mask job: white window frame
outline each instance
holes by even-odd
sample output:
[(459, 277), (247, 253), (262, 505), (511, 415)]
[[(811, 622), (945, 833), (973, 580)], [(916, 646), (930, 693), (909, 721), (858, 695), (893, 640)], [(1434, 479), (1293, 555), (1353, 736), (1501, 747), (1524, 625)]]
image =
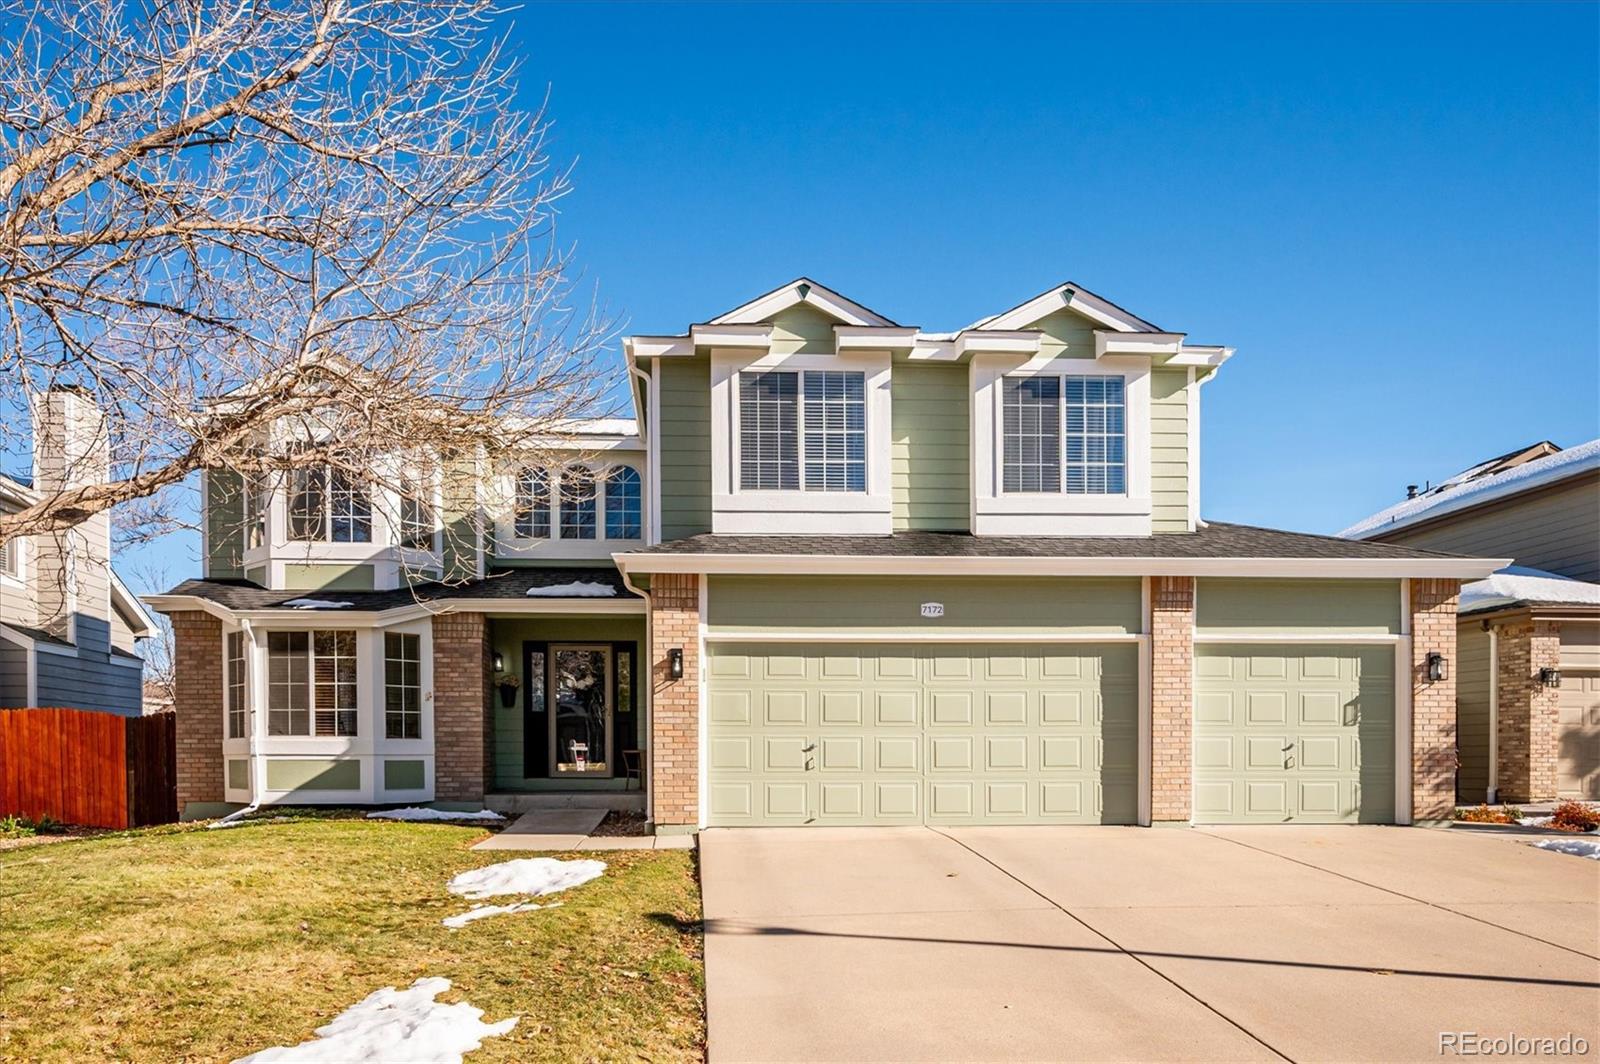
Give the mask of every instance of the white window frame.
[[(400, 629), (387, 629), (376, 632), (377, 647), (381, 652), (383, 675), (381, 695), (376, 701), (382, 727), (381, 736), (385, 741), (399, 743), (424, 741), (430, 737), (423, 727), (426, 722), (425, 703), (425, 680), (422, 660), (424, 640), (421, 634)], [(389, 660), (388, 639), (392, 635), (403, 641), (408, 638), (417, 640), (417, 682), (414, 686), (417, 699), (416, 712), (418, 730), (416, 736), (389, 736), (388, 731), (388, 696), (391, 685), (407, 689), (414, 687), (408, 684), (390, 685), (387, 673)], [(402, 706), (402, 716), (406, 713)]]
[(0, 567), (0, 582), (20, 589), (26, 587), (27, 573), (27, 557), (28, 537), (18, 536), (6, 541), (11, 554), (13, 572)]
[[(615, 550), (643, 545), (649, 525), (648, 483), (645, 474), (646, 455), (630, 451), (626, 460), (620, 454), (603, 452), (560, 463), (543, 465), (548, 477), (550, 500), (550, 535), (545, 537), (524, 537), (516, 534), (516, 481), (519, 474), (530, 463), (513, 463), (498, 477), (499, 517), (494, 523), (495, 556), (499, 558), (548, 558), (552, 559), (607, 558)], [(612, 538), (607, 535), (605, 507), (609, 478), (612, 472), (625, 465), (640, 476), (640, 536), (628, 538)], [(588, 470), (595, 482), (595, 535), (592, 539), (562, 536), (562, 488), (567, 471), (581, 467)]]
[[(865, 422), (867, 404), (865, 370), (843, 368), (814, 368), (802, 370), (784, 369), (741, 370), (735, 383), (739, 394), (740, 416), (739, 423), (730, 427), (735, 434), (733, 446), (740, 456), (740, 462), (733, 474), (741, 492), (764, 491), (803, 492), (821, 494), (864, 494), (866, 490), (866, 451), (868, 434)], [(861, 379), (863, 425), (861, 430), (863, 450), (862, 463), (862, 488), (836, 491), (809, 487), (807, 438), (811, 433), (807, 419), (812, 405), (807, 397), (808, 378), (818, 374), (833, 374), (852, 375)], [(795, 377), (795, 422), (796, 488), (745, 488), (742, 462), (743, 428), (743, 388), (746, 378), (758, 378), (774, 374), (786, 374)]]
[[(1027, 359), (1003, 355), (977, 355), (971, 363), (972, 430), (970, 439), (973, 461), (972, 527), (975, 534), (1045, 536), (1150, 535), (1152, 526), (1150, 357), (1109, 355), (1091, 359), (1042, 355)], [(1121, 494), (1071, 494), (1066, 491), (1065, 381), (1062, 394), (1061, 491), (1011, 493), (1003, 492), (1003, 378), (1038, 376), (1122, 376), (1124, 384), (1126, 451), (1125, 493)]]
[[(1069, 405), (1068, 382), (1073, 379), (1083, 380), (1091, 378), (1124, 382), (1122, 374), (1106, 373), (1063, 372), (1036, 375), (1006, 374), (999, 381), (1001, 409), (998, 446), (1000, 463), (1000, 474), (997, 481), (998, 489), (1003, 496), (1066, 494), (1085, 498), (1118, 497), (1128, 495), (1129, 435), (1128, 431), (1127, 398), (1125, 391), (1120, 405), (1123, 415), (1123, 428), (1119, 434), (1123, 440), (1123, 457), (1120, 463), (1123, 475), (1123, 490), (1115, 492), (1072, 491), (1069, 486), (1071, 460), (1068, 453), (1071, 433), (1068, 421)], [(1056, 462), (1057, 487), (1053, 489), (1028, 490), (1024, 489), (1010, 490), (1005, 487), (1006, 457), (1006, 436), (1004, 424), (1006, 389), (1009, 382), (1026, 380), (1053, 380), (1057, 382), (1055, 414), (1057, 451)], [(1109, 469), (1112, 463), (1103, 460), (1100, 465)], [(1079, 433), (1087, 438), (1089, 433)]]
[[(264, 729), (272, 739), (352, 740), (363, 736), (363, 727), (360, 634), (356, 629), (324, 624), (315, 628), (301, 629), (273, 629), (265, 640), (266, 666), (266, 697), (263, 703)], [(317, 688), (316, 663), (318, 656), (316, 650), (317, 636), (323, 633), (348, 633), (351, 638), (351, 652), (349, 656), (354, 674), (355, 700), (348, 709), (341, 708), (331, 711), (337, 714), (349, 712), (354, 714), (355, 730), (347, 734), (318, 734), (316, 695)], [(306, 681), (308, 731), (303, 733), (270, 734), (273, 710), (271, 703), (271, 648), (272, 636), (281, 634), (305, 634), (307, 641), (305, 656), (308, 665)]]
[[(891, 425), (891, 361), (888, 351), (838, 354), (787, 354), (726, 349), (711, 351), (712, 531), (721, 534), (887, 534), (892, 531), (892, 503), (890, 487)], [(865, 404), (865, 491), (821, 491), (805, 489), (803, 379), (799, 381), (798, 423), (800, 464), (798, 489), (742, 489), (740, 477), (742, 412), (740, 406), (739, 374), (749, 372), (792, 371), (802, 375), (811, 370), (862, 372)]]

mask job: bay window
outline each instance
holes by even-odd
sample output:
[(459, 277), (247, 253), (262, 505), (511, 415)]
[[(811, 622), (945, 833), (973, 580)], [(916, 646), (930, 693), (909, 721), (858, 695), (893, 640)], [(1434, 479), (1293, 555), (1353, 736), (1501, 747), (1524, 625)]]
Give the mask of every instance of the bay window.
[(391, 739), (421, 739), (421, 719), (420, 636), (416, 634), (387, 632), (384, 636), (385, 652), (385, 736)]
[(226, 689), (227, 737), (231, 739), (245, 738), (247, 734), (246, 721), (245, 642), (244, 632), (237, 631), (226, 634)]
[(267, 679), (268, 736), (350, 737), (357, 735), (357, 693), (356, 642), (354, 630), (271, 631), (268, 633)]
[(424, 475), (406, 477), (402, 479), (398, 515), (401, 546), (422, 550), (432, 550), (434, 545), (436, 518), (433, 502), (433, 477)]
[(366, 484), (357, 476), (345, 470), (324, 466), (305, 466), (292, 469), (289, 478), (289, 503), (288, 510), (289, 538), (297, 541), (370, 542), (372, 537), (372, 517), (370, 497)]

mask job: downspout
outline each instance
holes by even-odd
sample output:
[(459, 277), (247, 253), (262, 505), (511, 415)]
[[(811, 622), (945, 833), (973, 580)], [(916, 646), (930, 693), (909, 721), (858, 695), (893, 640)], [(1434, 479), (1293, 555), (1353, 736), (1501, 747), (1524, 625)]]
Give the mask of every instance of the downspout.
[(1486, 622), (1485, 626), (1489, 640), (1488, 713), (1488, 782), (1486, 800), (1488, 804), (1497, 804), (1498, 796), (1498, 642), (1496, 626)]

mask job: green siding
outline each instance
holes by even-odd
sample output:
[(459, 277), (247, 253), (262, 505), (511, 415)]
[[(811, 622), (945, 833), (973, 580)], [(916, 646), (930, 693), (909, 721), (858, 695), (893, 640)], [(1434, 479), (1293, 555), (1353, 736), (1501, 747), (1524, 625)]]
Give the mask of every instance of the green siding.
[(385, 759), (383, 763), (383, 786), (385, 790), (417, 790), (425, 787), (425, 762), (421, 760)]
[(772, 339), (772, 351), (776, 354), (812, 353), (821, 354), (833, 354), (836, 349), (834, 327), (839, 321), (824, 312), (807, 304), (797, 304), (777, 314), (770, 319), (773, 326)]
[(1168, 370), (1156, 369), (1151, 373), (1151, 472), (1152, 530), (1157, 533), (1189, 532), (1189, 460), (1188, 375), (1186, 369)]
[(710, 359), (697, 357), (685, 359), (660, 359), (660, 450), (658, 462), (662, 537), (665, 542), (709, 531), (711, 520)]
[(269, 759), (266, 763), (266, 789), (274, 791), (317, 790), (360, 790), (360, 762), (356, 760), (314, 759)]
[[(546, 642), (635, 642), (636, 685), (646, 673), (644, 666), (644, 617), (582, 618), (512, 620), (500, 619), (492, 621), (491, 641), (494, 651), (502, 655), (506, 674), (516, 675), (521, 683), (514, 706), (502, 706), (498, 691), (491, 691), (493, 715), (493, 772), (495, 789), (528, 790), (545, 781), (525, 778), (523, 705), (528, 693), (527, 677), (523, 676), (522, 646), (525, 641)], [(565, 781), (560, 781), (565, 787), (580, 783), (601, 782), (611, 786), (612, 781)], [(636, 690), (636, 703), (642, 706), (643, 695)], [(623, 713), (617, 713), (620, 736)]]
[(450, 458), (444, 462), (442, 479), (441, 550), (445, 579), (456, 580), (475, 576), (477, 571), (477, 546), (478, 542), (476, 485), (477, 465), (471, 456)]
[(1456, 694), (1458, 767), (1457, 774), (1457, 797), (1460, 802), (1478, 803), (1487, 801), (1489, 741), (1490, 636), (1478, 624), (1459, 626), (1457, 634)]
[(238, 578), (242, 576), (242, 556), (244, 543), (242, 478), (233, 470), (209, 469), (205, 477), (207, 496), (205, 503), (207, 556), (205, 560), (205, 575), (209, 578)]
[(901, 361), (892, 367), (891, 479), (894, 529), (963, 530), (970, 529), (969, 374), (967, 367), (917, 364)]
[(246, 579), (263, 587), (267, 586), (267, 577), (268, 569), (264, 566), (247, 569), (244, 575)]
[[(712, 576), (709, 583), (708, 623), (716, 632), (759, 631), (866, 631), (885, 634), (950, 629), (981, 629), (997, 638), (1012, 634), (1039, 633), (1129, 634), (1140, 631), (1140, 581), (1136, 578), (1086, 578), (990, 577), (952, 578)], [(946, 610), (940, 619), (923, 619), (919, 607), (926, 602), (941, 602)]]
[(1401, 606), (1397, 580), (1318, 580), (1203, 578), (1196, 583), (1196, 628), (1206, 634), (1258, 634), (1278, 632), (1289, 634), (1370, 635), (1399, 634)]
[(226, 764), (227, 774), (227, 788), (231, 790), (247, 790), (249, 786), (249, 763), (247, 759), (229, 759)]
[(1063, 308), (1031, 324), (1027, 328), (1042, 330), (1041, 353), (1050, 357), (1095, 358), (1094, 330), (1098, 327), (1095, 322), (1071, 310)]
[(372, 565), (360, 564), (305, 564), (293, 563), (284, 565), (284, 590), (366, 591), (374, 589), (374, 571)]

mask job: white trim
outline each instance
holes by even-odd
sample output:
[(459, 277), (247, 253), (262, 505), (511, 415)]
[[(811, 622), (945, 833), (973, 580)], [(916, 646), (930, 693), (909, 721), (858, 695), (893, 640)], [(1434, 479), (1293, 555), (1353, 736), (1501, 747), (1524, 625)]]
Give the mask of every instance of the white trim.
[(1442, 558), (1350, 559), (1095, 557), (1003, 557), (957, 558), (933, 556), (837, 556), (794, 554), (632, 554), (621, 551), (611, 556), (622, 571), (661, 573), (836, 575), (966, 575), (1221, 576), (1333, 578), (1397, 578), (1401, 577), (1479, 579), (1510, 563), (1504, 559)]
[(627, 357), (635, 361), (646, 358), (657, 359), (661, 357), (689, 357), (695, 354), (694, 344), (690, 337), (686, 336), (630, 336), (623, 340), (624, 351)]
[(1066, 308), (1118, 332), (1155, 332), (1154, 327), (1150, 323), (1112, 305), (1107, 301), (1070, 281), (1056, 286), (1018, 306), (977, 324), (986, 329), (1009, 329), (1025, 327), (1058, 310)]
[(1139, 826), (1151, 827), (1153, 812), (1153, 652), (1151, 613), (1151, 579), (1145, 576), (1141, 581), (1140, 623), (1143, 633), (1138, 644), (1137, 773), (1137, 808), (1136, 819)]
[(1197, 630), (1193, 636), (1195, 644), (1326, 644), (1377, 645), (1394, 644), (1406, 637), (1398, 634), (1342, 633), (1334, 631), (1306, 632), (1275, 632), (1236, 634), (1201, 632)]
[(811, 304), (845, 324), (861, 326), (897, 326), (894, 322), (805, 277), (800, 277), (712, 319), (708, 324), (716, 325), (760, 322), (790, 307), (803, 303)]
[(836, 350), (840, 352), (885, 350), (900, 351), (913, 349), (922, 335), (916, 327), (885, 326), (862, 326), (835, 324), (834, 329)]
[(113, 608), (119, 603), (142, 625), (142, 629), (135, 629), (132, 633), (136, 638), (149, 636), (155, 628), (155, 620), (134, 594), (130, 591), (117, 573), (108, 564), (107, 569)]
[[(644, 638), (634, 665), (634, 692), (638, 699), (639, 729), (636, 741), (643, 748), (642, 791), (646, 824), (653, 825), (653, 791), (655, 775), (653, 721), (653, 697), (655, 669), (653, 619), (653, 611), (646, 609), (644, 613)], [(647, 594), (633, 583), (624, 572), (622, 579), (625, 587), (639, 597), (641, 604), (648, 604)]]
[(971, 643), (976, 642), (995, 643), (1062, 644), (1139, 642), (1147, 637), (1139, 633), (1019, 632), (991, 629), (932, 629), (916, 631), (830, 630), (801, 631), (781, 629), (731, 631), (709, 630), (703, 637), (713, 643), (751, 643), (774, 642), (797, 643)]
[(1191, 367), (1187, 372), (1186, 399), (1187, 409), (1187, 528), (1191, 533), (1201, 526), (1199, 511), (1200, 489), (1200, 413), (1199, 390), (1202, 382), (1196, 380), (1196, 371)]
[(1395, 757), (1394, 764), (1395, 786), (1395, 821), (1397, 825), (1410, 825), (1413, 821), (1412, 790), (1412, 772), (1414, 740), (1412, 726), (1412, 637), (1408, 634), (1402, 636), (1395, 644)]
[(986, 328), (962, 330), (956, 337), (953, 347), (954, 356), (958, 358), (971, 355), (1019, 355), (1031, 358), (1037, 356), (1041, 349), (1042, 333), (1037, 330), (1007, 330)]
[(1185, 334), (1151, 332), (1129, 333), (1111, 330), (1097, 329), (1094, 333), (1094, 350), (1096, 359), (1118, 354), (1135, 355), (1178, 355)]
[(771, 323), (747, 324), (734, 324), (691, 325), (691, 340), (696, 347), (735, 349), (770, 350), (774, 328)]
[(697, 767), (698, 777), (697, 800), (697, 826), (702, 829), (708, 825), (709, 780), (709, 721), (708, 702), (709, 672), (707, 658), (707, 623), (709, 599), (709, 580), (703, 576), (697, 580), (698, 609), (697, 622), (696, 686), (697, 700)]
[(1489, 644), (1488, 692), (1488, 764), (1486, 798), (1487, 803), (1496, 804), (1498, 797), (1498, 735), (1499, 713), (1498, 657), (1499, 653), (1497, 625), (1486, 625)]

